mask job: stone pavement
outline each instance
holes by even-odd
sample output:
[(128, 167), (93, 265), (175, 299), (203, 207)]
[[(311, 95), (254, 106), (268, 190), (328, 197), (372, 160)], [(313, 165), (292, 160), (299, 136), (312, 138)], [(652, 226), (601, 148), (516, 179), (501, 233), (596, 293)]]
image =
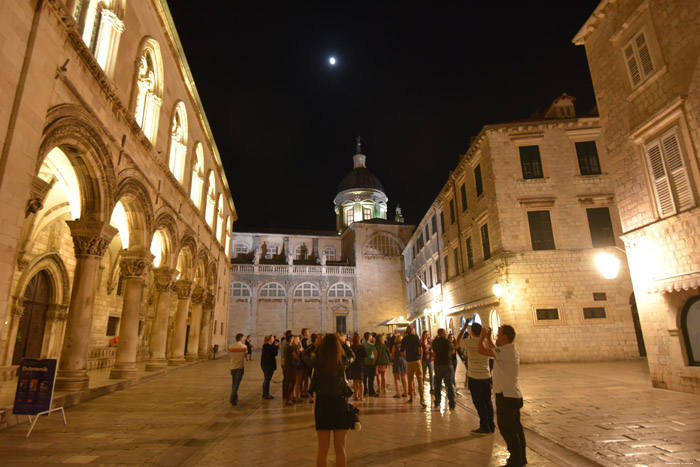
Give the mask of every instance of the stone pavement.
[[(195, 363), (136, 385), (66, 409), (68, 424), (65, 428), (58, 413), (39, 420), (30, 438), (26, 438), (27, 423), (0, 431), (0, 466), (91, 464), (95, 465), (209, 466), (230, 465), (306, 466), (314, 464), (316, 443), (310, 404), (283, 407), (279, 396), (281, 372), (276, 372), (273, 382), (274, 401), (263, 401), (260, 396), (261, 373), (258, 360), (247, 364), (237, 407), (229, 406), (230, 378), (226, 359)], [(700, 463), (700, 397), (651, 388), (645, 361), (624, 362), (522, 365), (521, 382), (526, 399), (523, 414), (530, 466), (581, 465), (661, 465), (684, 462)], [(461, 388), (456, 411), (425, 409), (385, 396), (360, 402), (362, 431), (348, 433), (348, 452), (350, 466), (375, 465), (402, 466), (425, 462), (438, 466), (459, 464), (481, 466), (500, 465), (507, 455), (500, 435), (477, 437), (468, 432), (478, 424), (466, 390)], [(464, 382), (464, 369), (460, 363), (457, 380)], [(334, 465), (332, 447), (328, 465)]]

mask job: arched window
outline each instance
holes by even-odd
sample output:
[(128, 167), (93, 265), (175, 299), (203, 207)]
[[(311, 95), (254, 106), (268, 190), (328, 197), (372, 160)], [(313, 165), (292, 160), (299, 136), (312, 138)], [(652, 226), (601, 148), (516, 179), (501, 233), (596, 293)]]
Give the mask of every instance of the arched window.
[(121, 1), (115, 0), (76, 0), (73, 13), (73, 17), (78, 25), (79, 31), (84, 42), (93, 54), (98, 63), (109, 77), (113, 77), (121, 34), (124, 30), (124, 23), (117, 15), (123, 15), (123, 6)]
[(234, 246), (234, 254), (236, 258), (243, 258), (247, 255), (249, 251), (249, 247), (247, 244), (243, 243), (236, 243)]
[(205, 219), (210, 228), (214, 228), (215, 215), (216, 201), (216, 192), (215, 179), (213, 170), (209, 172), (207, 194), (207, 201)]
[(330, 288), (328, 292), (328, 298), (353, 298), (353, 292), (351, 288), (347, 285), (343, 283), (334, 283)]
[(336, 251), (334, 247), (326, 247), (323, 252), (326, 258), (326, 261), (336, 261)]
[(681, 326), (685, 342), (688, 359), (688, 364), (692, 366), (700, 366), (700, 297), (693, 297), (684, 306), (681, 316)]
[(223, 221), (224, 219), (223, 196), (220, 192), (217, 198), (217, 215), (216, 236), (217, 240), (221, 243), (224, 232), (224, 225)]
[(227, 215), (225, 227), (226, 225), (225, 242), (225, 253), (228, 258), (230, 252), (231, 238), (231, 234), (232, 228), (230, 216), (228, 216)]
[(201, 210), (204, 181), (204, 165), (203, 148), (201, 143), (197, 143), (195, 147), (194, 155), (192, 163), (192, 173), (191, 192), (190, 196), (196, 207)]
[(155, 40), (149, 39), (146, 43), (141, 53), (136, 86), (137, 86), (137, 93), (134, 116), (137, 122), (150, 142), (155, 145), (160, 112), (162, 104), (163, 86), (163, 76), (162, 63), (159, 44)]
[(318, 287), (311, 283), (308, 282), (300, 284), (295, 290), (294, 293), (294, 298), (320, 298), (320, 291)]
[(398, 241), (394, 237), (387, 234), (377, 234), (369, 241), (364, 250), (364, 257), (387, 257), (400, 256), (402, 248)]
[(286, 298), (286, 292), (285, 288), (281, 285), (277, 283), (267, 283), (261, 288), (259, 296), (266, 298)]
[(230, 290), (230, 297), (248, 297), (252, 296), (250, 288), (246, 284), (239, 282), (232, 282)]
[(184, 103), (180, 101), (176, 104), (173, 116), (170, 133), (169, 168), (177, 180), (182, 183), (184, 179), (184, 173), (187, 145), (187, 134), (188, 130), (187, 121), (187, 115)]
[(297, 260), (306, 260), (308, 257), (308, 249), (305, 244), (297, 246), (296, 245), (294, 252), (294, 259)]

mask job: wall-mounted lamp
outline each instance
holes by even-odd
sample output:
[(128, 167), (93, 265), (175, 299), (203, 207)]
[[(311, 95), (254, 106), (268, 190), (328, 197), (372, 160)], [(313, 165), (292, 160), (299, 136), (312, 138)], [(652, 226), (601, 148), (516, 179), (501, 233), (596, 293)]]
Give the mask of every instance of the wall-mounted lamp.
[(497, 282), (493, 285), (492, 289), (493, 293), (496, 297), (500, 299), (503, 295), (503, 289), (502, 285), (498, 282)]
[(598, 254), (596, 258), (596, 264), (603, 277), (607, 279), (615, 279), (618, 275), (620, 264), (620, 260), (616, 257), (609, 253), (603, 252)]

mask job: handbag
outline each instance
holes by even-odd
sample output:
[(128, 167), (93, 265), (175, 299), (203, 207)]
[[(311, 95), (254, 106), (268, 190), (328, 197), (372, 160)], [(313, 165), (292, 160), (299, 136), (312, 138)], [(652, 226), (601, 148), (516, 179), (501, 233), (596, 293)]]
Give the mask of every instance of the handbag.
[(349, 429), (360, 431), (361, 429), (361, 425), (359, 419), (359, 414), (360, 410), (356, 407), (346, 401), (347, 420)]

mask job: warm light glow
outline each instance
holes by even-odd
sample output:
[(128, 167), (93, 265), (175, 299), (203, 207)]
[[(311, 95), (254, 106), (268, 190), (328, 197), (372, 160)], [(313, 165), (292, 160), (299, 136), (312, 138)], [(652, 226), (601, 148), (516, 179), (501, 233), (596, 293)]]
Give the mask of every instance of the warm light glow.
[(75, 172), (71, 163), (68, 158), (62, 150), (58, 148), (54, 148), (49, 153), (46, 158), (42, 167), (42, 172), (50, 173), (51, 175), (55, 176), (57, 180), (57, 184), (63, 192), (69, 204), (71, 213), (71, 219), (79, 219), (81, 214), (81, 209), (80, 186)]
[(334, 57), (330, 57), (329, 60), (329, 62), (331, 65), (335, 65), (336, 63), (336, 59)]
[(492, 287), (493, 293), (496, 297), (500, 299), (503, 295), (503, 288), (500, 283), (496, 282)]
[(618, 275), (620, 264), (620, 260), (616, 257), (609, 253), (601, 252), (596, 258), (596, 263), (599, 270), (605, 279), (615, 279)]
[(110, 225), (118, 229), (123, 249), (129, 249), (129, 231), (127, 215), (125, 209), (120, 201), (115, 205), (110, 221)]
[(160, 267), (163, 257), (165, 245), (164, 243), (163, 234), (160, 232), (156, 232), (153, 237), (153, 239), (150, 248), (150, 252), (154, 255), (153, 264), (155, 268)]

